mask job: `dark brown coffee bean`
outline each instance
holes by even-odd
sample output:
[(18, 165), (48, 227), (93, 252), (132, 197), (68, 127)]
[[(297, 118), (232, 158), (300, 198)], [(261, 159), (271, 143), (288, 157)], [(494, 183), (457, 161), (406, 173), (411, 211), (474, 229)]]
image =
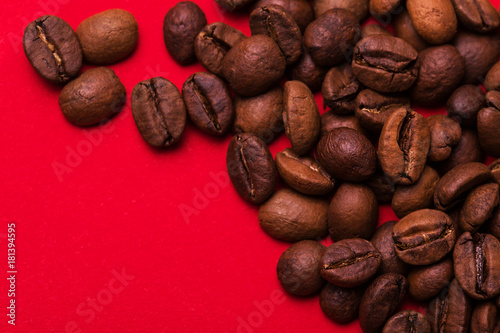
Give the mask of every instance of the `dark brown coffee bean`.
[(194, 47), (195, 39), (198, 34), (207, 23), (205, 15), (198, 5), (191, 1), (182, 1), (171, 7), (165, 16), (163, 23), (163, 35), (165, 44), (168, 51), (175, 61), (182, 65), (186, 65), (196, 62), (196, 57)]
[(397, 16), (396, 17), (393, 23), (395, 32), (397, 37), (401, 38), (411, 45), (418, 53), (423, 50), (429, 46), (425, 40), (419, 35), (415, 28), (413, 24), (410, 16), (406, 8), (402, 13)]
[(308, 240), (304, 240), (294, 244), (284, 251), (278, 260), (277, 269), (277, 275), (282, 287), (289, 293), (294, 295), (303, 296), (310, 295), (315, 293), (322, 289), (326, 281), (320, 276), (321, 260), (326, 248), (327, 247), (316, 241)]
[(462, 130), (458, 122), (444, 115), (432, 115), (426, 118), (431, 137), (430, 148), (428, 155), (428, 160), (431, 162), (440, 162), (449, 158), (452, 152), (452, 150), (459, 142), (462, 134)]
[(472, 313), (470, 331), (472, 333), (493, 333), (496, 325), (499, 321), (498, 312), (497, 308), (494, 302), (490, 301), (491, 302), (481, 302), (476, 304)]
[(484, 85), (485, 89), (488, 91), (494, 90), (499, 91), (500, 89), (500, 62), (497, 62), (487, 73), (485, 78)]
[(312, 150), (318, 139), (320, 128), (320, 115), (313, 95), (309, 88), (303, 83), (299, 81), (289, 81), (285, 83), (283, 98), (283, 120), (285, 128), (285, 132), (291, 143), (293, 150), (299, 155), (305, 154)]
[(477, 125), (479, 141), (481, 146), (487, 154), (496, 157), (500, 157), (500, 137), (498, 129), (500, 128), (500, 110), (494, 107), (489, 107), (483, 109), (479, 111), (477, 118)]
[(376, 197), (379, 204), (390, 204), (391, 202), (396, 188), (394, 183), (387, 177), (378, 166), (376, 172), (367, 182), (366, 180), (366, 185), (370, 187), (374, 193)]
[(350, 322), (354, 320), (358, 317), (359, 305), (365, 289), (363, 286), (355, 288), (344, 288), (328, 283), (327, 283), (322, 290), (320, 294), (320, 306), (325, 315), (336, 323), (341, 323), (341, 324)]
[(238, 94), (244, 96), (255, 96), (263, 93), (273, 86), (281, 79), (284, 74), (286, 65), (285, 59), (277, 44), (269, 36), (260, 35), (256, 35), (245, 39), (230, 49), (227, 53), (223, 60), (222, 67), (222, 73), (232, 89)]
[(378, 92), (384, 93), (399, 92), (407, 90), (413, 85), (417, 78), (418, 72), (418, 67), (416, 67), (417, 53), (413, 47), (400, 38), (383, 35), (371, 35), (363, 39), (355, 45), (352, 63), (352, 70), (357, 79), (365, 86)]
[(99, 67), (87, 71), (64, 87), (59, 96), (59, 104), (65, 118), (74, 125), (83, 126), (93, 125), (109, 118), (120, 111), (125, 102), (126, 96), (126, 91), (124, 86), (113, 70), (103, 67)]
[(288, 189), (283, 189), (278, 191), (266, 202), (260, 207), (258, 215), (261, 228), (268, 234), (273, 237), (280, 240), (290, 242), (295, 242), (308, 239), (315, 240), (325, 237), (328, 233), (327, 220), (328, 202), (323, 199), (303, 195)]
[(360, 37), (360, 26), (355, 16), (349, 11), (345, 9), (331, 9), (320, 16), (308, 26), (304, 34), (304, 44), (316, 64), (322, 66), (332, 67), (346, 61), (350, 62), (350, 52)]
[(379, 158), (381, 166), (384, 171), (394, 183), (401, 185), (409, 185), (417, 182), (425, 166), (430, 145), (430, 132), (424, 117), (418, 113), (407, 107), (400, 107), (388, 117), (384, 125), (380, 136), (378, 149)]
[(500, 159), (496, 159), (498, 160), (493, 161), (491, 165), (490, 164), (490, 169), (492, 174), (493, 180), (497, 182), (500, 186)]
[(369, 0), (369, 10), (372, 16), (380, 21), (384, 21), (385, 18), (389, 18), (398, 13), (402, 10), (402, 0)]
[(492, 107), (498, 109), (500, 109), (500, 91), (490, 91), (486, 93), (486, 102), (488, 107)]
[(475, 127), (478, 112), (483, 108), (486, 107), (486, 100), (484, 92), (478, 86), (472, 85), (463, 85), (455, 90), (448, 100), (447, 105), (447, 109), (449, 116), (456, 119), (464, 126), (471, 127)]
[(378, 220), (378, 203), (374, 193), (368, 186), (360, 184), (343, 183), (336, 192), (329, 206), (328, 218), (329, 230), (331, 238), (335, 241), (351, 238), (360, 238), (369, 239), (375, 231)]
[(395, 314), (388, 320), (383, 329), (381, 333), (431, 333), (431, 327), (424, 314), (422, 314), (413, 310), (406, 310)]
[(81, 45), (85, 61), (92, 64), (101, 65), (106, 65), (114, 63), (128, 56), (136, 47), (138, 39), (138, 25), (133, 15), (128, 11), (121, 9), (110, 9), (91, 16), (80, 23), (76, 31), (79, 41)]
[(59, 17), (50, 15), (46, 15), (38, 18), (29, 24), (25, 29), (23, 39), (23, 46), (25, 54), (33, 68), (44, 78), (55, 83), (63, 83), (68, 81), (77, 75), (81, 68), (82, 64), (82, 50), (76, 34), (68, 23)]
[(357, 131), (364, 136), (368, 136), (369, 134), (360, 124), (357, 118), (353, 115), (348, 115), (336, 114), (331, 110), (321, 115), (321, 129), (320, 136), (323, 136), (334, 129), (338, 128), (343, 127), (351, 128)]
[(181, 138), (185, 127), (186, 119), (186, 110), (184, 102), (180, 93), (176, 86), (166, 79), (161, 77), (157, 77), (137, 83), (132, 92), (131, 103), (132, 113), (135, 122), (140, 134), (147, 143), (155, 147), (166, 147), (176, 144)]
[(285, 58), (287, 65), (290, 65), (298, 61), (301, 55), (302, 49), (302, 36), (299, 27), (288, 12), (286, 12), (284, 8), (278, 5), (268, 5), (255, 9), (250, 15), (249, 22), (252, 35), (266, 35), (272, 38), (278, 45)]
[(500, 18), (497, 11), (490, 1), (486, 0), (452, 0), (457, 15), (460, 22), (466, 27), (476, 32), (483, 33), (495, 30), (500, 24)]
[(343, 181), (358, 182), (364, 181), (368, 179), (375, 173), (377, 159), (375, 149), (368, 139), (355, 130), (348, 128), (338, 128), (329, 132), (321, 138), (316, 148), (318, 160), (325, 170), (335, 178)]
[(498, 206), (493, 212), (491, 217), (487, 223), (486, 222), (486, 227), (485, 229), (487, 233), (489, 233), (494, 236), (500, 240), (500, 206)]
[(444, 174), (452, 169), (458, 165), (470, 162), (480, 162), (484, 160), (485, 156), (484, 152), (479, 143), (479, 141), (476, 130), (466, 128), (462, 128), (462, 134), (460, 139), (457, 145), (453, 148), (449, 158), (443, 162), (439, 163), (437, 166), (438, 171), (442, 174)]
[(317, 18), (324, 14), (327, 11), (336, 8), (340, 8), (348, 10), (354, 14), (359, 22), (363, 21), (368, 14), (368, 6), (369, 0), (316, 0), (313, 2), (315, 14)]
[(195, 126), (208, 134), (221, 136), (227, 133), (232, 125), (235, 113), (231, 96), (229, 89), (222, 79), (213, 74), (205, 72), (198, 72), (188, 77), (182, 88), (182, 93), (189, 117)]
[(446, 43), (452, 39), (457, 29), (457, 20), (454, 7), (451, 0), (408, 0), (406, 6), (415, 28), (420, 36), (429, 43), (437, 45)]
[(321, 67), (315, 64), (307, 49), (303, 45), (301, 58), (295, 64), (290, 67), (289, 75), (291, 80), (296, 80), (300, 81), (304, 83), (314, 92), (321, 90), (322, 84), (325, 77), (328, 71), (328, 67)]
[(322, 95), (324, 100), (324, 104), (331, 108), (333, 112), (341, 114), (350, 114), (354, 113), (356, 106), (356, 97), (361, 89), (361, 86), (357, 79), (353, 75), (351, 67), (349, 64), (343, 64), (332, 68), (327, 73), (322, 86)]
[(327, 248), (322, 259), (321, 276), (329, 282), (338, 286), (348, 288), (360, 286), (370, 280), (376, 273), (380, 265), (381, 259), (381, 255), (369, 241), (357, 238), (345, 239), (337, 242)]
[(439, 294), (445, 287), (449, 285), (454, 273), (453, 266), (453, 260), (449, 257), (448, 257), (436, 263), (429, 266), (416, 266), (411, 269), (407, 277), (409, 286), (408, 291), (409, 295), (416, 301), (425, 301)]
[(459, 221), (461, 229), (464, 231), (475, 232), (481, 227), (486, 220), (490, 218), (495, 208), (499, 202), (499, 185), (495, 183), (487, 183), (489, 184), (480, 185), (470, 192), (466, 199), (462, 208)]
[(401, 304), (406, 293), (407, 286), (407, 282), (405, 277), (399, 274), (387, 273), (376, 278), (369, 286), (362, 298), (359, 311), (359, 320), (361, 328), (364, 333), (376, 333), (382, 330), (387, 320), (394, 314)]
[(468, 232), (464, 232), (458, 239), (453, 254), (455, 275), (463, 290), (471, 297), (478, 300), (483, 300), (492, 298), (496, 296), (500, 293), (500, 262), (498, 259), (500, 256), (500, 241), (494, 236), (487, 234), (477, 234), (472, 235)]
[(276, 166), (268, 147), (264, 142), (254, 135), (243, 133), (235, 135), (229, 144), (226, 157), (226, 164), (230, 178), (236, 190), (241, 197), (250, 203), (259, 204), (263, 202), (270, 197), (274, 190), (276, 179)]
[(397, 221), (388, 221), (378, 227), (371, 239), (372, 243), (381, 254), (381, 264), (377, 273), (380, 275), (388, 273), (394, 273), (406, 276), (409, 270), (409, 266), (400, 259), (396, 254), (394, 241), (392, 237), (392, 231)]
[(370, 24), (363, 26), (361, 29), (361, 39), (363, 38), (371, 35), (380, 34), (389, 36), (393, 36), (393, 35), (390, 31), (383, 27), (377, 24)]
[(214, 74), (218, 75), (222, 75), (222, 63), (223, 59), (229, 50), (244, 39), (247, 37), (240, 31), (222, 22), (215, 22), (203, 28), (196, 37), (194, 44), (194, 50), (197, 58), (206, 69)]
[(284, 8), (286, 12), (290, 14), (299, 27), (302, 33), (304, 32), (306, 28), (314, 19), (314, 14), (313, 10), (311, 6), (308, 1), (302, 0), (258, 0), (251, 6), (251, 10), (265, 6), (274, 4), (279, 5)]
[(334, 179), (322, 168), (316, 160), (310, 157), (299, 157), (290, 147), (281, 152), (277, 153), (275, 158), (278, 171), (281, 178), (292, 188), (301, 193), (311, 195), (322, 195), (330, 193), (333, 189), (335, 185)]
[(397, 254), (404, 262), (414, 265), (428, 265), (436, 262), (440, 260), (448, 253), (452, 250), (456, 240), (456, 234), (451, 220), (449, 216), (441, 211), (429, 209), (423, 209), (411, 213), (400, 220), (393, 228), (393, 237), (395, 244), (395, 249)]
[(250, 5), (255, 0), (215, 0), (216, 2), (227, 10), (230, 11), (236, 11), (244, 9), (245, 7)]

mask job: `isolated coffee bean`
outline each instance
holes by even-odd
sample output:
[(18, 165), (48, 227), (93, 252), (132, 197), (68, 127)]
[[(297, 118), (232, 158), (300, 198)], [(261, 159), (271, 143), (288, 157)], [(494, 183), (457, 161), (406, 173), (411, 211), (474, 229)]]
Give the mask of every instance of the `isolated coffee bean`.
[(161, 77), (156, 77), (138, 83), (133, 89), (131, 99), (131, 106), (133, 118), (140, 133), (144, 140), (149, 144), (155, 147), (167, 147), (173, 145), (179, 141), (183, 133), (186, 121), (186, 110), (184, 102), (180, 93), (176, 86), (166, 79)]
[(23, 43), (24, 52), (31, 65), (44, 78), (55, 83), (63, 83), (68, 81), (77, 75), (81, 68), (82, 64), (82, 50), (76, 34), (68, 23), (59, 17), (50, 15), (46, 15), (38, 18), (29, 24), (24, 30)]
[(380, 21), (384, 21), (399, 13), (402, 9), (402, 0), (369, 0), (369, 10), (372, 16)]
[(487, 91), (496, 90), (496, 91), (500, 90), (500, 62), (497, 62), (487, 73), (485, 78), (484, 85), (484, 86)]
[(370, 24), (363, 26), (361, 29), (361, 39), (368, 36), (377, 34), (381, 34), (389, 36), (393, 36), (391, 32), (385, 28), (377, 24)]
[(351, 67), (349, 64), (343, 64), (332, 68), (327, 73), (322, 86), (322, 95), (324, 100), (324, 104), (331, 108), (333, 112), (341, 114), (350, 114), (354, 113), (356, 106), (356, 97), (361, 89), (361, 86), (357, 79), (353, 75)]
[(323, 81), (328, 71), (328, 67), (322, 67), (315, 64), (307, 49), (303, 45), (302, 50), (302, 54), (299, 60), (295, 64), (290, 67), (288, 74), (291, 80), (296, 80), (300, 81), (304, 83), (314, 92), (321, 90)]
[(485, 156), (484, 152), (480, 146), (478, 136), (475, 130), (466, 128), (462, 128), (462, 134), (460, 139), (458, 143), (452, 150), (449, 158), (444, 161), (439, 163), (436, 167), (441, 174), (444, 174), (452, 169), (458, 165), (470, 162), (481, 162), (484, 160)]
[(406, 310), (397, 313), (390, 318), (385, 325), (381, 333), (431, 333), (431, 327), (425, 316), (425, 315), (413, 310)]
[(490, 218), (495, 208), (499, 202), (499, 185), (495, 183), (489, 183), (477, 187), (469, 193), (463, 205), (461, 212), (459, 221), (461, 229), (464, 231), (475, 232), (481, 227), (486, 220)]
[(409, 270), (409, 265), (403, 262), (396, 254), (394, 241), (392, 237), (392, 231), (397, 221), (388, 221), (377, 228), (371, 239), (372, 243), (381, 254), (381, 264), (377, 273), (380, 275), (388, 273), (394, 273), (406, 276)]
[(283, 7), (292, 17), (299, 27), (302, 33), (304, 32), (306, 28), (314, 19), (314, 12), (311, 6), (308, 1), (302, 0), (258, 0), (252, 4), (251, 9), (252, 11), (257, 8), (261, 8), (261, 7), (274, 4)]
[(309, 240), (304, 240), (294, 244), (282, 253), (278, 261), (277, 268), (277, 275), (282, 287), (289, 293), (300, 296), (310, 295), (319, 291), (325, 283), (325, 281), (320, 274), (321, 260), (326, 248), (326, 247), (317, 241)]
[(320, 307), (326, 316), (335, 322), (341, 324), (350, 322), (354, 320), (358, 317), (359, 306), (365, 289), (364, 286), (353, 288), (343, 288), (330, 283), (327, 283), (323, 288), (320, 294)]
[(405, 9), (400, 14), (395, 17), (393, 24), (396, 36), (404, 40), (408, 43), (418, 52), (422, 51), (430, 45), (419, 35), (414, 26), (410, 16), (407, 10)]
[(80, 76), (69, 83), (63, 88), (59, 96), (59, 105), (66, 119), (74, 125), (83, 126), (93, 125), (109, 118), (120, 111), (125, 102), (126, 96), (126, 91), (124, 86), (113, 70), (103, 67), (98, 67), (85, 72)]
[(368, 6), (369, 0), (316, 0), (313, 3), (315, 13), (317, 18), (324, 14), (327, 11), (336, 8), (340, 8), (345, 9), (353, 13), (356, 17), (359, 22), (363, 21), (368, 14)]
[(455, 147), (459, 142), (462, 134), (462, 130), (458, 122), (444, 115), (430, 115), (426, 120), (431, 135), (430, 148), (428, 155), (428, 160), (431, 162), (440, 162), (446, 160), (451, 155), (453, 147)]
[(470, 331), (472, 333), (493, 333), (498, 322), (500, 323), (498, 316), (498, 310), (494, 302), (491, 301), (487, 302), (481, 302), (476, 304), (472, 313)]
[(462, 0), (452, 0), (459, 21), (467, 28), (480, 33), (483, 33), (491, 31), (497, 28), (500, 24), (500, 18), (497, 11), (490, 1), (486, 0), (476, 0), (472, 1)]
[(427, 266), (416, 266), (411, 269), (407, 277), (409, 286), (408, 291), (409, 295), (416, 301), (425, 301), (439, 294), (445, 287), (449, 285), (454, 273), (453, 266), (453, 260), (449, 257), (446, 258), (434, 264)]
[(486, 153), (494, 157), (500, 157), (500, 137), (498, 129), (500, 128), (500, 110), (494, 107), (489, 107), (483, 109), (479, 111), (477, 118), (477, 125), (479, 141), (481, 146)]
[(344, 127), (351, 128), (357, 131), (361, 134), (365, 136), (370, 135), (360, 124), (357, 118), (353, 115), (348, 115), (336, 114), (331, 110), (321, 115), (321, 128), (320, 135), (321, 137), (325, 135), (332, 130), (337, 128)]
[(478, 112), (483, 108), (486, 107), (486, 98), (484, 93), (481, 88), (475, 85), (463, 85), (455, 90), (448, 100), (447, 105), (447, 111), (450, 117), (458, 120), (462, 126), (472, 127), (476, 127), (476, 121)]
[(163, 36), (166, 47), (170, 55), (181, 65), (186, 65), (196, 62), (196, 57), (194, 47), (195, 39), (198, 34), (207, 23), (205, 15), (198, 5), (191, 1), (182, 1), (171, 7), (165, 16), (163, 23)]
[(444, 44), (452, 39), (457, 29), (457, 19), (453, 5), (451, 0), (408, 0), (406, 6), (415, 28), (420, 36), (426, 41), (431, 44)]
[(268, 147), (264, 142), (254, 135), (243, 133), (234, 136), (229, 144), (226, 157), (226, 164), (230, 178), (236, 190), (241, 197), (250, 203), (259, 204), (263, 202), (270, 197), (274, 190), (276, 179), (276, 166)]
[(370, 280), (376, 273), (380, 265), (381, 259), (381, 255), (369, 241), (357, 238), (346, 239), (336, 242), (327, 248), (322, 259), (321, 276), (331, 283), (341, 287), (350, 288), (360, 286)]

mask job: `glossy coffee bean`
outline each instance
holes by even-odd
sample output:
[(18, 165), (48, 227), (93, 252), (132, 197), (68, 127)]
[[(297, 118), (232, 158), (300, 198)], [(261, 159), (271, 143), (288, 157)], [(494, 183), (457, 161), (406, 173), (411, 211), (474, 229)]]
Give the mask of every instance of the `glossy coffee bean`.
[(414, 26), (410, 16), (406, 9), (395, 17), (393, 24), (396, 36), (404, 40), (408, 43), (418, 52), (422, 51), (430, 45), (419, 35)]
[(330, 283), (327, 283), (322, 290), (320, 294), (320, 306), (324, 314), (333, 321), (341, 324), (350, 322), (356, 319), (358, 316), (359, 307), (365, 288), (362, 286), (354, 288), (343, 288)]
[(500, 136), (498, 130), (500, 123), (500, 110), (495, 107), (488, 107), (480, 110), (477, 116), (477, 126), (479, 141), (481, 146), (486, 153), (494, 157), (500, 157)]
[(304, 32), (306, 28), (314, 19), (314, 12), (311, 6), (308, 1), (302, 0), (258, 0), (251, 5), (251, 10), (265, 6), (274, 4), (283, 7), (292, 17), (299, 27), (302, 33)]
[(487, 91), (496, 90), (494, 91), (499, 91), (500, 89), (500, 62), (497, 62), (496, 64), (492, 66), (490, 70), (487, 72), (484, 83), (484, 86)]
[(475, 0), (471, 1), (463, 0), (452, 0), (459, 21), (467, 28), (480, 33), (483, 33), (495, 30), (500, 24), (500, 18), (497, 11), (490, 1), (486, 0)]
[(448, 100), (447, 105), (447, 111), (449, 116), (459, 121), (462, 126), (471, 127), (475, 127), (478, 112), (483, 108), (486, 107), (486, 98), (484, 93), (481, 88), (475, 85), (463, 85), (455, 90)]
[(445, 287), (449, 285), (454, 273), (453, 266), (453, 260), (449, 257), (446, 258), (438, 262), (428, 266), (416, 266), (411, 269), (407, 277), (409, 286), (408, 291), (409, 295), (416, 301), (425, 301), (439, 294)]
[(303, 45), (302, 50), (302, 54), (299, 60), (295, 64), (290, 67), (288, 74), (291, 80), (295, 80), (300, 81), (304, 83), (314, 92), (321, 90), (323, 81), (328, 71), (328, 67), (322, 67), (315, 64), (307, 49)]
[(349, 64), (343, 64), (338, 66), (331, 68), (326, 75), (322, 87), (322, 95), (324, 100), (324, 104), (331, 108), (333, 112), (341, 114), (353, 114), (356, 107), (356, 97), (361, 89), (361, 86), (357, 79), (353, 75), (351, 67)]
[(489, 184), (484, 184), (477, 187), (469, 193), (462, 207), (459, 220), (460, 226), (463, 231), (475, 232), (482, 226), (484, 222), (491, 217), (494, 210), (499, 202), (499, 185), (496, 183), (487, 183)]
[(428, 160), (431, 162), (440, 162), (445, 160), (450, 157), (452, 150), (459, 142), (462, 134), (462, 130), (458, 122), (444, 115), (432, 115), (426, 118), (426, 121), (429, 127), (431, 137), (429, 153), (428, 154)]
[(461, 164), (472, 162), (481, 162), (484, 160), (485, 156), (484, 152), (480, 146), (478, 136), (475, 130), (466, 128), (462, 128), (462, 134), (460, 139), (458, 143), (452, 150), (449, 158), (444, 161), (439, 163), (437, 166), (438, 171), (442, 174), (444, 174), (452, 169), (457, 166)]
[(394, 241), (392, 237), (392, 231), (397, 221), (388, 221), (377, 228), (371, 239), (372, 243), (381, 254), (381, 264), (377, 273), (380, 275), (388, 273), (394, 273), (406, 276), (409, 270), (409, 265), (403, 262), (396, 254)]
[(446, 43), (452, 39), (457, 29), (457, 20), (454, 7), (451, 0), (408, 0), (406, 6), (415, 28), (420, 36), (429, 43), (437, 45)]
[(313, 4), (316, 17), (320, 17), (322, 15), (327, 11), (336, 8), (340, 8), (345, 9), (349, 11), (354, 14), (359, 22), (363, 21), (368, 14), (368, 6), (369, 0), (315, 0)]
[(493, 333), (498, 322), (500, 322), (498, 316), (498, 310), (494, 302), (490, 301), (488, 302), (482, 302), (476, 304), (472, 313), (471, 320), (470, 333)]
[(357, 131), (364, 136), (368, 136), (369, 134), (360, 124), (357, 118), (353, 115), (348, 115), (336, 114), (331, 110), (321, 115), (321, 126), (320, 137), (324, 136), (329, 132), (336, 128), (345, 127), (353, 129)]
[(425, 316), (425, 315), (413, 310), (406, 310), (397, 313), (390, 318), (385, 325), (381, 333), (431, 333), (431, 327)]

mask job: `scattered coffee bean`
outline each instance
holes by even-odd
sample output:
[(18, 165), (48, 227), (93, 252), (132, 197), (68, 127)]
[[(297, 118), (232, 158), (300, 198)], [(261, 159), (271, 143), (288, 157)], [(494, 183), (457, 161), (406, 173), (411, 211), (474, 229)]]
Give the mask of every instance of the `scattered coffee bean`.
[(314, 92), (321, 90), (322, 84), (325, 77), (328, 71), (328, 67), (321, 67), (315, 64), (307, 49), (303, 45), (301, 58), (295, 64), (290, 67), (289, 74), (291, 80), (296, 80), (300, 81), (304, 83)]
[(457, 19), (453, 5), (451, 0), (408, 0), (406, 6), (414, 26), (420, 36), (427, 42), (431, 44), (443, 44), (450, 41), (453, 37), (457, 29)]
[(396, 254), (394, 241), (392, 237), (392, 232), (394, 227), (397, 222), (395, 221), (388, 221), (377, 228), (371, 239), (372, 243), (381, 254), (381, 264), (377, 273), (380, 275), (388, 273), (394, 273), (406, 276), (409, 270), (409, 265), (403, 262)]
[(500, 157), (500, 136), (498, 130), (500, 127), (500, 109), (493, 107), (488, 107), (480, 110), (477, 116), (477, 126), (479, 141), (481, 146), (487, 154), (496, 157)]
[(419, 35), (415, 28), (413, 24), (410, 16), (406, 8), (402, 13), (396, 16), (393, 23), (394, 29), (397, 37), (401, 38), (411, 45), (418, 53), (423, 50), (429, 46), (427, 42)]
[(475, 0), (471, 1), (465, 0), (452, 0), (459, 21), (466, 27), (474, 31), (481, 33), (485, 33), (496, 29), (500, 24), (500, 18), (498, 12), (489, 0)]
[(353, 75), (351, 67), (349, 64), (343, 64), (332, 68), (327, 73), (322, 86), (322, 93), (324, 101), (324, 104), (331, 108), (333, 112), (341, 114), (350, 114), (354, 113), (356, 106), (356, 97), (361, 89), (361, 86), (357, 79)]
[(368, 24), (361, 28), (361, 39), (367, 36), (371, 35), (380, 34), (389, 36), (393, 36), (391, 32), (385, 28), (377, 24)]
[(499, 185), (495, 183), (489, 183), (477, 187), (469, 193), (464, 203), (461, 211), (459, 220), (460, 226), (462, 231), (476, 232), (483, 224), (486, 220), (490, 218), (495, 208), (499, 202)]
[(500, 89), (500, 62), (497, 62), (496, 64), (492, 66), (490, 70), (487, 72), (484, 83), (484, 86), (487, 91), (496, 90), (494, 91), (499, 91)]
[(494, 331), (498, 323), (500, 323), (498, 316), (498, 311), (497, 307), (494, 302), (490, 301), (488, 302), (481, 302), (476, 304), (472, 313), (470, 331), (472, 333), (493, 333), (498, 331)]
[(237, 11), (242, 9), (251, 4), (254, 0), (215, 0), (217, 3), (226, 9), (230, 11)]
[(472, 85), (463, 85), (455, 90), (448, 100), (447, 105), (447, 109), (449, 116), (458, 120), (462, 126), (472, 127), (476, 127), (476, 121), (478, 112), (483, 108), (486, 107), (486, 100), (484, 92), (478, 86)]
[(390, 18), (394, 15), (398, 13), (402, 10), (402, 0), (369, 0), (369, 10), (372, 16), (376, 19), (383, 22), (388, 18)]
[(321, 115), (321, 126), (320, 137), (324, 136), (329, 132), (336, 128), (344, 127), (351, 128), (357, 131), (364, 136), (368, 136), (369, 134), (360, 124), (357, 118), (353, 115), (348, 115), (336, 114), (331, 110)]
[(387, 204), (391, 203), (395, 190), (395, 185), (383, 172), (378, 165), (376, 173), (365, 183), (372, 189), (376, 197), (379, 204)]
[(452, 169), (457, 166), (461, 164), (472, 162), (483, 162), (485, 155), (479, 143), (479, 139), (476, 131), (472, 129), (462, 128), (462, 134), (460, 139), (458, 143), (452, 150), (449, 158), (442, 162), (437, 165), (437, 168), (441, 174), (444, 174)]
[(320, 307), (327, 317), (336, 322), (341, 324), (350, 322), (356, 319), (358, 316), (359, 307), (365, 288), (362, 286), (354, 288), (343, 288), (333, 284), (327, 283), (323, 288), (320, 294)]
[(426, 118), (431, 137), (430, 149), (428, 155), (428, 160), (431, 162), (440, 162), (449, 158), (452, 152), (452, 150), (459, 142), (462, 134), (462, 130), (458, 122), (444, 115), (438, 115), (432, 115)]
[(431, 327), (429, 323), (424, 315), (416, 311), (412, 310), (405, 310), (397, 313), (388, 320), (383, 329), (381, 333), (431, 333)]
[(425, 301), (439, 294), (442, 290), (448, 286), (454, 274), (453, 265), (453, 260), (449, 257), (447, 257), (442, 260), (434, 264), (427, 266), (416, 266), (411, 269), (407, 277), (409, 286), (408, 291), (409, 295), (416, 301)]
[(496, 159), (498, 160), (493, 161), (491, 165), (490, 166), (491, 173), (494, 180), (495, 181), (500, 185), (500, 159)]
[(369, 0), (316, 0), (313, 2), (314, 6), (314, 10), (317, 18), (319, 17), (329, 10), (337, 8), (345, 9), (349, 11), (354, 14), (359, 22), (364, 20), (368, 13), (368, 6)]
[(279, 5), (284, 8), (286, 12), (290, 14), (299, 27), (302, 33), (304, 32), (306, 28), (314, 19), (314, 13), (312, 8), (308, 1), (302, 0), (259, 0), (253, 3), (251, 10), (265, 6), (274, 4), (275, 5)]

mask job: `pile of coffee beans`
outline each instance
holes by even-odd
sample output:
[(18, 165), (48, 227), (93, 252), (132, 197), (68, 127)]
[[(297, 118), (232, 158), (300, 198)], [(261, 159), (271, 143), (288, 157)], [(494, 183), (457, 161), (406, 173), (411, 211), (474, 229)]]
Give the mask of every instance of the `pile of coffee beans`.
[[(142, 138), (153, 147), (169, 147), (180, 141), (188, 118), (196, 128), (215, 137), (234, 133), (227, 150), (227, 171), (236, 190), (245, 201), (260, 206), (258, 216), (261, 228), (275, 239), (294, 243), (278, 258), (277, 275), (285, 291), (298, 296), (318, 295), (324, 315), (340, 324), (359, 319), (362, 332), (500, 332), (500, 158), (487, 166), (484, 162), (500, 157), (500, 15), (488, 0), (314, 0), (312, 5), (305, 0), (215, 0), (229, 10), (248, 11), (251, 37), (222, 22), (208, 23), (203, 11), (192, 1), (181, 1), (168, 11), (162, 24), (165, 48), (181, 66), (199, 61), (208, 71), (193, 73), (180, 90), (164, 77), (156, 77), (137, 83), (131, 94), (132, 114)], [(58, 99), (63, 114), (73, 125), (88, 126), (107, 120), (119, 111), (125, 102), (126, 90), (112, 70), (101, 66), (78, 75), (83, 62), (104, 66), (123, 59), (136, 48), (138, 27), (133, 15), (115, 8), (95, 15), (82, 22), (75, 33), (63, 19), (46, 15), (27, 25), (23, 43), (27, 58), (40, 75), (52, 82), (65, 84)], [(413, 310), (397, 311), (407, 295), (417, 302), (429, 301), (425, 315)], [(272, 157), (268, 145), (284, 132), (291, 146)], [(399, 221), (387, 221), (377, 228), (381, 204), (390, 204)], [(422, 106), (428, 108), (446, 106), (448, 114), (422, 115), (414, 109)], [(320, 91), (328, 111), (321, 116), (313, 93)], [(320, 241), (328, 235), (335, 242), (326, 248)], [(379, 24), (362, 24), (370, 13)]]

